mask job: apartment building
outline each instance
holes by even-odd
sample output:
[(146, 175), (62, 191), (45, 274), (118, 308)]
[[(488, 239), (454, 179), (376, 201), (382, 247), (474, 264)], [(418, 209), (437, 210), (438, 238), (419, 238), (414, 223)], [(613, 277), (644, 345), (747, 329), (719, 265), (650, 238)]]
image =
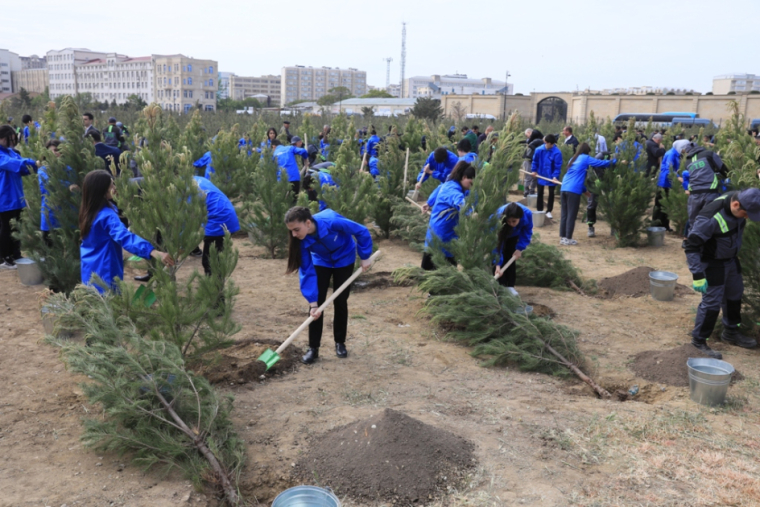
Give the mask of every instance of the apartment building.
[(51, 99), (64, 95), (74, 96), (78, 91), (76, 75), (76, 67), (94, 60), (103, 59), (107, 58), (107, 53), (94, 51), (88, 49), (70, 48), (59, 50), (51, 50), (46, 53), (46, 59), (48, 67), (49, 87), (49, 91)]
[(20, 57), (21, 63), (21, 70), (36, 69), (47, 69), (47, 61), (45, 57), (40, 57), (36, 55), (32, 55), (27, 57), (22, 56)]
[(489, 78), (471, 79), (465, 74), (453, 74), (449, 75), (415, 76), (405, 79), (403, 84), (402, 97), (407, 98), (415, 98), (423, 96), (430, 96), (439, 98), (443, 95), (453, 94), (462, 95), (485, 95), (502, 94), (513, 95), (514, 85)]
[(0, 93), (14, 93), (15, 91), (12, 84), (12, 73), (21, 70), (21, 61), (19, 55), (6, 49), (0, 49)]
[(30, 68), (12, 72), (12, 86), (15, 94), (23, 88), (28, 92), (43, 93), (49, 82), (48, 69), (44, 68)]
[(95, 101), (122, 104), (126, 103), (130, 96), (135, 95), (141, 98), (144, 102), (150, 103), (154, 101), (153, 77), (153, 64), (150, 56), (132, 58), (114, 53), (108, 53), (105, 58), (94, 59), (75, 67), (76, 87), (75, 93), (90, 93)]
[(715, 95), (725, 95), (731, 92), (739, 94), (755, 91), (760, 91), (760, 76), (751, 74), (730, 74), (713, 77), (712, 93)]
[(216, 110), (216, 105), (218, 86), (218, 63), (212, 60), (190, 58), (179, 54), (177, 55), (153, 55), (154, 77), (154, 100), (166, 110), (178, 112), (188, 112), (198, 104), (203, 110), (210, 111)]
[(337, 87), (344, 87), (350, 90), (352, 95), (359, 96), (367, 94), (366, 72), (352, 68), (344, 69), (325, 67), (314, 68), (296, 65), (291, 67), (283, 67), (281, 73), (281, 101), (282, 105), (298, 100), (316, 100), (329, 93), (330, 89)]
[(268, 75), (257, 77), (249, 77), (237, 76), (233, 74), (230, 78), (229, 88), (232, 100), (243, 100), (247, 98), (259, 95), (266, 95), (268, 99), (268, 104), (262, 104), (266, 107), (275, 107), (281, 105), (281, 76), (272, 75)]

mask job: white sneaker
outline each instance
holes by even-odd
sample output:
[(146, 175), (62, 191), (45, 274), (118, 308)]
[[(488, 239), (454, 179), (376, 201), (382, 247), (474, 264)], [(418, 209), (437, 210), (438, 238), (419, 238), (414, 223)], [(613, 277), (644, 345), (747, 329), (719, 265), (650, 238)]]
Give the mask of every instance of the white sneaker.
[(551, 212), (547, 212), (546, 214), (546, 218), (552, 219), (553, 218)]
[(5, 261), (1, 264), (0, 265), (0, 269), (3, 270), (16, 270), (17, 268), (18, 267), (14, 264), (11, 264), (6, 261)]
[(560, 238), (560, 246), (564, 246), (568, 244), (567, 241), (569, 241), (565, 238)]
[(512, 287), (507, 287), (507, 289), (510, 293), (513, 296), (518, 297), (519, 295), (517, 291)]
[(576, 240), (572, 239), (566, 239), (566, 243), (565, 244), (569, 246), (577, 245), (578, 243)]

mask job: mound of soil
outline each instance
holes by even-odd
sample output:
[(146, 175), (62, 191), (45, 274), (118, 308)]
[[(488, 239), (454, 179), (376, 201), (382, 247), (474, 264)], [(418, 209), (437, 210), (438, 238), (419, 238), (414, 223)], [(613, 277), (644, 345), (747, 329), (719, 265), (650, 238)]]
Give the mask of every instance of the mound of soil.
[[(610, 299), (616, 297), (640, 297), (649, 294), (650, 290), (650, 286), (649, 273), (656, 270), (649, 267), (638, 267), (616, 276), (605, 278), (598, 283), (598, 297), (605, 299)], [(676, 283), (675, 296), (694, 293), (691, 289), (681, 284)]]
[(268, 349), (276, 350), (282, 342), (264, 339), (245, 339), (228, 348), (207, 353), (202, 358), (201, 362), (193, 367), (195, 372), (204, 376), (213, 384), (225, 382), (224, 383), (237, 385), (257, 381), (274, 376), (290, 372), (296, 369), (303, 351), (294, 346), (288, 347), (280, 356), (280, 360), (267, 371), (265, 364), (257, 359)]
[[(635, 356), (631, 367), (636, 374), (642, 378), (657, 383), (680, 387), (689, 387), (688, 372), (686, 363), (689, 358), (707, 357), (690, 343), (672, 349), (663, 351), (644, 351)], [(744, 379), (740, 372), (735, 371), (732, 377), (732, 382)]]
[(384, 289), (393, 285), (392, 273), (387, 271), (382, 272), (372, 272), (364, 274), (358, 279), (354, 283), (351, 290), (355, 292), (359, 291), (373, 289)]
[(295, 473), (303, 479), (312, 480), (316, 477), (321, 485), (332, 487), (339, 496), (346, 494), (356, 499), (377, 502), (385, 501), (397, 505), (419, 505), (430, 501), (446, 490), (446, 485), (454, 485), (460, 480), (464, 470), (474, 466), (473, 444), (463, 438), (444, 430), (425, 424), (402, 413), (391, 409), (386, 409), (381, 414), (337, 428), (314, 440), (309, 450), (296, 465)]
[(525, 303), (533, 307), (533, 315), (540, 317), (552, 318), (556, 315), (554, 311), (549, 307), (541, 304), (530, 302)]

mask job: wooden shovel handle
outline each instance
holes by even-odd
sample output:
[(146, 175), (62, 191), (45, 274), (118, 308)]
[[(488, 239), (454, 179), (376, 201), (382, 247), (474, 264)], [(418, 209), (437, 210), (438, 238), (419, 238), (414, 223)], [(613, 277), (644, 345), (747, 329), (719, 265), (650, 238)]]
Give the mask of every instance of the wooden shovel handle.
[(512, 256), (510, 260), (502, 267), (501, 268), (501, 274), (497, 275), (495, 274), (493, 279), (497, 280), (503, 275), (505, 271), (516, 259), (516, 257)]
[[(321, 312), (350, 285), (364, 270), (360, 268), (354, 272), (352, 276), (337, 289), (333, 293), (318, 309)], [(289, 336), (287, 340), (282, 343), (275, 352), (279, 355), (284, 350), (291, 344), (291, 342), (315, 319), (311, 316), (302, 324)], [(382, 251), (378, 250), (369, 259), (372, 263), (376, 262)]]
[[(543, 177), (539, 175), (533, 176), (556, 184), (561, 185), (561, 182), (555, 179), (551, 179)], [(526, 170), (522, 170), (520, 171), (526, 174), (532, 175), (532, 172), (524, 171)]]

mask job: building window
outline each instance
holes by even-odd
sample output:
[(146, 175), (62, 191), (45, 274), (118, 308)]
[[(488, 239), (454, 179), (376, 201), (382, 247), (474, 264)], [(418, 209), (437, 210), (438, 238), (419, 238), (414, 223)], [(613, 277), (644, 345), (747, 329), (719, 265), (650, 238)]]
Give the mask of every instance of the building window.
[(214, 73), (213, 66), (209, 66), (208, 70), (209, 74), (213, 74)]
[(187, 65), (187, 70), (188, 72), (192, 72), (192, 65), (190, 64)]
[(192, 85), (193, 84), (192, 81), (192, 77), (187, 78), (188, 80), (188, 85)]

